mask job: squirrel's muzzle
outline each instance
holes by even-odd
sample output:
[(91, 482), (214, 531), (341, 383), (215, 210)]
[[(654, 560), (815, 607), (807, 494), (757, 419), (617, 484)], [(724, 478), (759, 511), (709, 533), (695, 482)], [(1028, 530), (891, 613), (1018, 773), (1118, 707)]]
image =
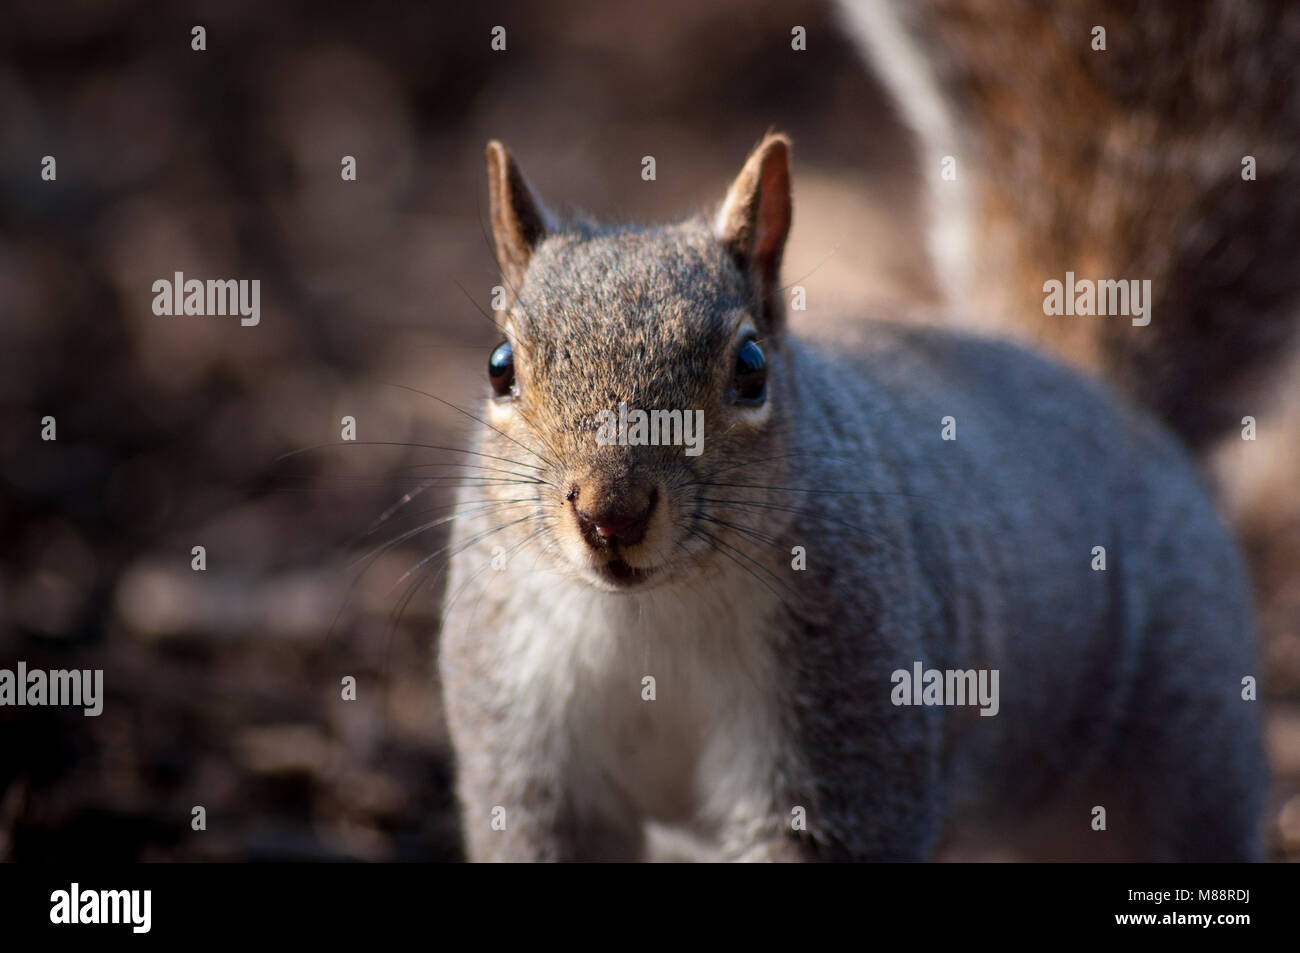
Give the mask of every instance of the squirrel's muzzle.
[(651, 484), (629, 484), (624, 481), (606, 483), (596, 480), (589, 480), (575, 485), (568, 495), (580, 532), (589, 546), (598, 550), (635, 546), (645, 538), (658, 501), (658, 490)]

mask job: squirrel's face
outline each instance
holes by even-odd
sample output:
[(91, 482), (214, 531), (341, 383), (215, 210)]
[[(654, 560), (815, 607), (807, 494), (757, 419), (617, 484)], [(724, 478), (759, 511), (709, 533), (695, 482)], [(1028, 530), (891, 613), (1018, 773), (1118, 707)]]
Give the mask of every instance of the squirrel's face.
[[(506, 502), (525, 495), (516, 482), (498, 484), (488, 492), (504, 506), (535, 504), (531, 519), (520, 519), (516, 540), (539, 539), (547, 559), (598, 588), (619, 592), (645, 588), (706, 570), (726, 557), (728, 547), (753, 546), (754, 520), (738, 520), (733, 510), (780, 482), (787, 389), (777, 274), (789, 213), (786, 141), (770, 136), (751, 158), (714, 224), (700, 220), (654, 229), (559, 226), (540, 207), (504, 149), (489, 145), (494, 231), (511, 305), (499, 314), (506, 339), (491, 354), (484, 451), (528, 469), (538, 493), (523, 504)], [(770, 529), (782, 513), (766, 511), (757, 522)]]

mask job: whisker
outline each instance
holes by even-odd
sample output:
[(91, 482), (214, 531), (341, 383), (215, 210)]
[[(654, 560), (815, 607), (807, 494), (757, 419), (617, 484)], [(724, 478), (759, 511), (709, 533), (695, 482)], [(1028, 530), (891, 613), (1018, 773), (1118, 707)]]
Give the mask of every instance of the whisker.
[(510, 527), (529, 520), (540, 518), (540, 513), (533, 513), (477, 534), (460, 544), (450, 544), (421, 559), (416, 565), (406, 571), (396, 585), (399, 585), (411, 574), (438, 556), (451, 551), (448, 560), (473, 545), (489, 537)]
[(714, 476), (740, 468), (754, 466), (761, 463), (793, 458), (806, 458), (811, 456), (822, 457), (838, 456), (851, 458), (855, 458), (860, 455), (854, 452), (814, 451), (801, 450), (794, 452), (763, 458), (747, 460), (713, 471)]
[[(482, 505), (490, 508), (496, 505), (503, 505), (516, 502), (539, 500), (538, 496), (503, 500), (488, 498), (469, 500), (458, 500), (416, 511), (411, 511), (403, 515), (412, 518), (416, 518), (460, 506)], [(360, 542), (383, 526), (382, 520), (377, 520), (367, 531), (353, 541), (354, 545)], [(467, 517), (486, 511), (482, 509), (475, 511), (467, 511), (454, 514), (454, 517)], [(442, 520), (434, 523), (427, 524), (425, 528), (432, 528), (436, 525), (443, 525)], [(450, 518), (444, 522), (451, 522)]]
[(901, 491), (870, 490), (849, 490), (814, 488), (803, 488), (753, 484), (705, 481), (694, 481), (684, 485), (734, 488), (799, 493), (806, 493), (830, 495), (845, 495), (910, 498), (943, 505), (945, 501), (921, 494), (914, 494)]
[[(781, 593), (777, 592), (770, 584), (751, 569), (738, 561), (728, 550), (732, 551), (752, 562), (749, 558), (702, 528), (686, 527), (687, 532), (697, 536), (705, 541), (713, 551), (721, 553), (770, 591), (788, 608), (788, 604)], [(753, 564), (761, 568), (770, 573), (766, 568), (757, 563)]]
[(455, 280), (455, 284), (462, 292), (478, 312), (503, 336), (506, 334), (505, 329), (501, 327), (493, 317), (488, 314), (466, 288), (461, 284), (459, 280)]
[(427, 487), (440, 489), (548, 486), (540, 481), (482, 476), (397, 476), (385, 478), (359, 476), (312, 477), (294, 477), (295, 482), (267, 487), (267, 492), (327, 494), (340, 491), (374, 489), (391, 489), (407, 486), (414, 488), (407, 492), (415, 495)]
[(374, 532), (396, 512), (430, 487), (432, 483), (426, 482), (415, 489), (404, 494), (402, 498), (383, 512), (372, 524), (364, 535), (369, 535)]
[(762, 542), (776, 546), (782, 545), (776, 538), (718, 518), (698, 510), (693, 516), (735, 530)]
[[(509, 463), (529, 469), (545, 472), (545, 468), (513, 459), (464, 448), (413, 442), (391, 441), (333, 441), (286, 452), (274, 458), (275, 463), (303, 454), (333, 447), (376, 446), (389, 446), (446, 451), (473, 455)], [(405, 385), (391, 385), (400, 387)]]
[(495, 501), (485, 505), (474, 511), (453, 514), (433, 521), (429, 521), (402, 533), (373, 550), (368, 554), (353, 561), (346, 569), (350, 570), (363, 561), (372, 561), (378, 556), (404, 541), (459, 518), (470, 516), (480, 515), (498, 508), (523, 502), (533, 502), (529, 499), (521, 499), (506, 501)]
[(712, 533), (701, 528), (704, 533), (719, 544), (744, 559), (756, 568), (764, 572), (783, 588), (788, 588), (782, 579), (761, 563), (751, 557), (738, 548)]
[(507, 468), (456, 462), (433, 462), (427, 463), (412, 464), (397, 468), (398, 471), (415, 470), (438, 467), (453, 467), (503, 473), (517, 478), (530, 480), (550, 486), (555, 486), (551, 482), (532, 474), (521, 473)]
[(696, 503), (722, 504), (732, 508), (751, 507), (787, 513), (817, 521), (836, 524), (855, 531), (871, 541), (893, 548), (900, 553), (904, 548), (895, 540), (881, 534), (878, 530), (832, 516), (813, 509), (763, 501), (725, 500), (701, 497), (696, 497)]
[(432, 573), (416, 579), (390, 612), (385, 634), (383, 694), (383, 736), (387, 738), (389, 730), (389, 698), (390, 684), (389, 673), (392, 667), (392, 651), (398, 628), (407, 608), (418, 591), (426, 585), (436, 581), (439, 573)]
[(837, 252), (841, 244), (837, 243), (831, 250), (817, 265), (804, 275), (789, 284), (782, 287), (780, 291), (784, 292), (790, 288), (801, 283), (822, 268)]
[[(444, 617), (448, 614), (463, 591), (487, 569), (491, 566), (490, 562), (478, 570), (463, 583), (446, 603), (443, 610)], [(531, 533), (513, 547), (507, 551), (507, 559), (515, 552), (519, 550), (529, 542), (545, 531), (547, 527), (543, 526)]]
[(421, 389), (402, 384), (391, 382), (380, 382), (392, 387), (406, 390), (432, 399), (452, 409), (477, 422), (532, 454), (549, 466), (554, 466), (546, 457), (485, 421), (481, 418), (446, 400)]

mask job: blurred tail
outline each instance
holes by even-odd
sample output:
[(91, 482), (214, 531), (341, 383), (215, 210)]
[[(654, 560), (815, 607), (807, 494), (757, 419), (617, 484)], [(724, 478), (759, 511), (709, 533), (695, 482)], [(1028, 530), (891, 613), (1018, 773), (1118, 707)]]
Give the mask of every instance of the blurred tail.
[[(1031, 0), (839, 0), (844, 23), (859, 49), (886, 85), (918, 139), (928, 185), (931, 259), (950, 306), (990, 328), (1013, 331), (1104, 377), (1158, 413), (1197, 450), (1259, 409), (1260, 386), (1289, 349), (1300, 312), (1300, 6), (1288, 0), (1243, 3), (1209, 0), (1134, 3), (1106, 0), (1047, 5)], [(1091, 281), (1150, 281), (1143, 319), (1085, 313), (1086, 302), (1061, 314), (1048, 303), (1048, 281), (1065, 283), (1067, 274)]]

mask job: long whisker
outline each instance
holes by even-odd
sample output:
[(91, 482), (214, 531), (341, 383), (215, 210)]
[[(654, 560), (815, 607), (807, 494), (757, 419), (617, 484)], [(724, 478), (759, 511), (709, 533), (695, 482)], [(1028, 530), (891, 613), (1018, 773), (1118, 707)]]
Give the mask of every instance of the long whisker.
[(427, 463), (412, 464), (397, 468), (398, 471), (415, 470), (438, 467), (452, 467), (495, 472), (552, 486), (555, 485), (533, 474), (520, 473), (508, 468), (456, 462), (433, 462)]
[(540, 481), (520, 478), (464, 476), (415, 476), (382, 478), (376, 477), (339, 475), (331, 477), (298, 477), (288, 478), (294, 482), (268, 487), (266, 491), (286, 493), (295, 492), (325, 494), (345, 489), (390, 489), (403, 486), (411, 487), (407, 494), (417, 494), (427, 488), (455, 489), (460, 488), (522, 487), (550, 485)]
[(367, 536), (374, 532), (396, 512), (430, 487), (433, 483), (427, 482), (408, 492), (397, 502), (389, 507), (374, 521), (366, 532)]
[[(538, 497), (531, 497), (502, 500), (488, 497), (474, 500), (458, 500), (420, 510), (410, 511), (402, 515), (415, 518), (461, 506), (482, 505), (489, 507), (499, 504), (503, 505), (516, 502), (538, 500)], [(383, 524), (382, 519), (377, 521), (362, 535), (353, 542), (359, 542), (377, 531)], [(457, 512), (455, 516), (465, 517), (474, 515), (484, 510)], [(442, 525), (442, 520), (434, 523), (428, 524), (422, 528), (432, 528), (436, 525)], [(390, 515), (395, 508), (390, 508)]]
[[(392, 639), (395, 635), (397, 627), (397, 623), (405, 612), (406, 608), (415, 594), (426, 582), (430, 582), (437, 579), (446, 569), (450, 565), (450, 561), (458, 552), (462, 551), (464, 547), (458, 547), (455, 552), (449, 554), (448, 559), (434, 572), (431, 566), (425, 574), (425, 579), (419, 579), (409, 587), (407, 592), (395, 608), (395, 615), (390, 617), (390, 627), (386, 644), (386, 651), (385, 670), (387, 670), (391, 654)], [(410, 576), (411, 572), (423, 565), (431, 557), (427, 557), (416, 567), (407, 571), (394, 587), (397, 588), (406, 578)], [(444, 604), (442, 615), (444, 618), (454, 603), (456, 596), (453, 596), (452, 600)], [(480, 534), (484, 537), (507, 527), (501, 526), (485, 534)], [(483, 571), (481, 569), (473, 575), (469, 581), (477, 577)], [(466, 542), (465, 546), (471, 545), (477, 538)], [(532, 534), (523, 541), (526, 542), (537, 534)], [(458, 596), (461, 590), (458, 590), (456, 595)], [(385, 716), (385, 724), (387, 724), (387, 719)]]
[(792, 287), (801, 283), (820, 269), (836, 254), (840, 246), (838, 242), (827, 255), (815, 266), (808, 272), (799, 278), (781, 288), (782, 292)]
[[(463, 591), (486, 570), (490, 567), (492, 563), (488, 563), (475, 572), (463, 583), (446, 603), (443, 610), (444, 617), (448, 614)], [(507, 558), (544, 532), (546, 527), (542, 526), (528, 535), (521, 541), (510, 548), (506, 554)]]
[(409, 539), (459, 518), (481, 514), (502, 507), (525, 502), (534, 502), (532, 498), (506, 501), (495, 501), (482, 506), (477, 510), (454, 514), (424, 523), (397, 536), (349, 564), (348, 571), (361, 562), (373, 560), (383, 553)]
[(743, 553), (718, 538), (706, 530), (696, 527), (687, 527), (687, 531), (705, 540), (713, 550), (720, 553), (728, 558), (771, 592), (784, 604), (788, 606), (783, 596), (766, 581), (751, 569), (738, 561), (732, 554), (733, 552), (769, 574), (781, 584), (778, 577)]
[(550, 486), (543, 481), (520, 478), (513, 478), (467, 475), (429, 476), (422, 479), (418, 485), (455, 488), (462, 487), (469, 488), (499, 486)]
[(716, 535), (700, 528), (702, 532), (722, 546), (744, 559), (756, 568), (765, 573), (780, 586), (788, 591), (788, 587), (782, 579), (761, 563), (751, 557), (738, 548), (732, 545)]
[[(744, 467), (750, 467), (762, 463), (791, 458), (806, 458), (813, 454), (806, 450), (799, 451), (772, 456), (765, 458), (749, 459), (711, 472), (713, 476)], [(839, 453), (833, 451), (823, 452), (819, 451), (814, 455), (823, 457), (836, 456), (854, 458), (860, 454), (847, 452)]]
[(463, 448), (414, 442), (390, 441), (334, 441), (289, 451), (276, 457), (273, 461), (277, 463), (287, 459), (318, 450), (335, 447), (372, 446), (389, 446), (437, 450), (468, 454), (509, 463), (526, 468), (544, 472), (546, 468), (512, 459)]
[(729, 528), (769, 545), (780, 546), (781, 542), (776, 538), (716, 517), (701, 511), (697, 511), (694, 516), (701, 519)]
[(414, 566), (407, 570), (398, 581), (398, 585), (414, 572), (438, 556), (450, 551), (449, 560), (470, 546), (510, 527), (529, 520), (540, 518), (541, 514), (537, 513), (531, 513), (520, 518), (474, 535), (470, 539), (458, 544), (450, 544), (424, 557)]
[[(353, 593), (360, 581), (365, 575), (374, 561), (381, 554), (401, 542), (401, 538), (391, 541), (374, 550), (370, 555), (370, 561), (360, 572), (355, 575), (349, 583), (329, 628), (328, 631), (332, 633), (342, 615), (344, 609), (351, 600)], [(413, 594), (414, 590), (418, 588), (418, 584), (412, 587), (412, 592), (407, 595), (401, 603), (400, 610), (404, 611), (405, 605), (409, 603), (410, 598)], [(388, 641), (391, 647), (391, 632), (395, 632), (396, 620), (397, 616), (390, 616), (390, 624), (392, 627)], [(471, 514), (456, 514), (452, 519), (462, 515), (473, 515)], [(357, 561), (354, 561), (349, 568), (356, 565)]]
[(380, 382), (389, 386), (409, 391), (432, 399), (450, 408), (479, 423), (533, 455), (549, 466), (554, 466), (547, 458), (520, 441), (510, 436), (481, 418), (446, 400), (421, 389), (393, 382)]
[(704, 481), (694, 481), (684, 485), (696, 486), (723, 487), (797, 493), (806, 493), (826, 495), (844, 495), (911, 498), (943, 505), (945, 501), (924, 495), (908, 493), (903, 491), (865, 490), (850, 490), (815, 488), (805, 488), (739, 483)]
[(901, 552), (903, 548), (898, 542), (882, 534), (876, 529), (835, 517), (812, 508), (794, 506), (763, 501), (725, 500), (701, 497), (697, 497), (696, 502), (716, 505), (722, 504), (730, 508), (729, 512), (750, 507), (787, 513), (819, 522), (836, 524), (852, 530), (873, 541)]
[(436, 581), (439, 573), (432, 573), (415, 580), (404, 595), (393, 607), (386, 626), (384, 658), (383, 701), (383, 734), (386, 739), (389, 731), (389, 701), (390, 681), (387, 674), (391, 671), (392, 653), (393, 645), (399, 625), (416, 593), (428, 583)]
[(494, 318), (490, 316), (464, 286), (456, 279), (455, 284), (462, 292), (474, 307), (500, 334), (505, 335), (505, 329), (501, 327)]

